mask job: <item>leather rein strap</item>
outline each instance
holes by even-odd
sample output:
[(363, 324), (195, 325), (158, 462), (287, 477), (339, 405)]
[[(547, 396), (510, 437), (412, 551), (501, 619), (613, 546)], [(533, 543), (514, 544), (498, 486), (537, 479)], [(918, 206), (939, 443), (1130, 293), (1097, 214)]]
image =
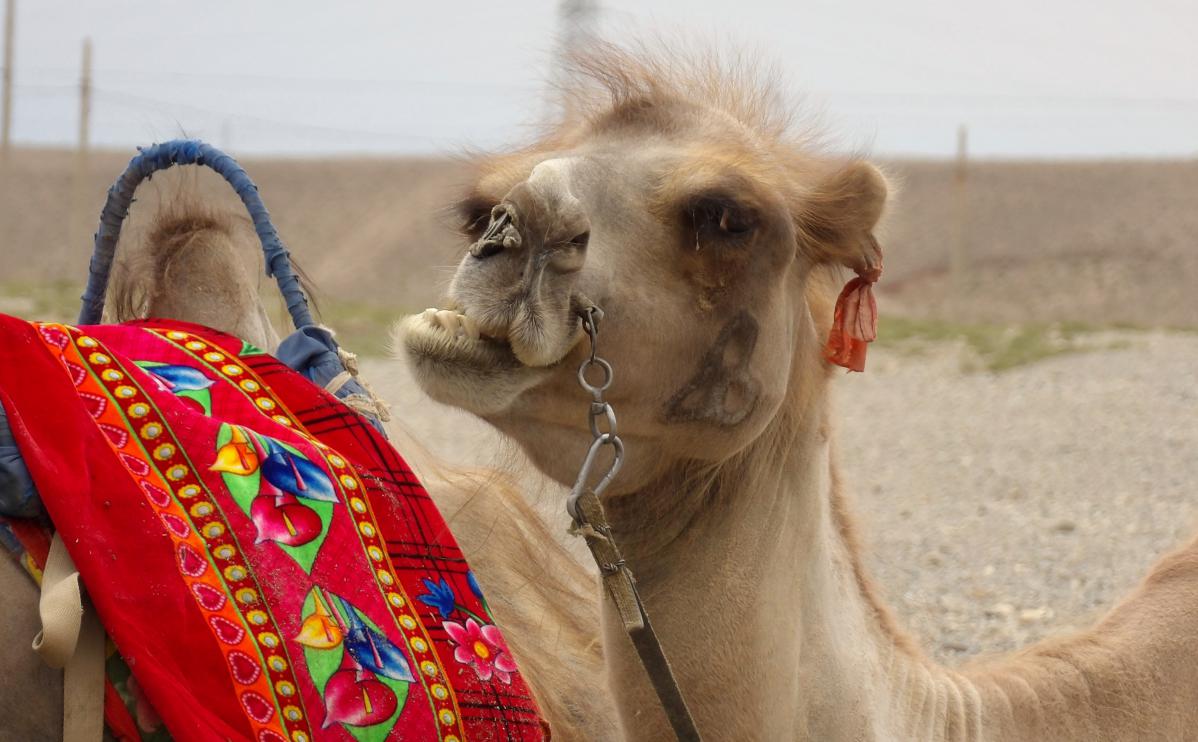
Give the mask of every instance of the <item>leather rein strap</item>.
[[(611, 366), (597, 355), (598, 324), (603, 312), (593, 305), (580, 312), (583, 328), (590, 338), (591, 352), (578, 371), (579, 384), (593, 396), (588, 417), (593, 439), (567, 503), (567, 509), (573, 521), (571, 532), (584, 538), (601, 574), (604, 588), (616, 609), (624, 629), (630, 638), (678, 740), (685, 742), (699, 742), (701, 737), (640, 597), (633, 574), (627, 565), (615, 541), (600, 500), (600, 495), (617, 473), (623, 461), (624, 446), (617, 434), (615, 412), (603, 397), (613, 378)], [(587, 484), (598, 453), (605, 446), (613, 447), (613, 459), (605, 475), (593, 486)], [(596, 385), (587, 380), (587, 370), (598, 367), (605, 377)]]
[(689, 742), (697, 742), (701, 739), (694, 721), (644, 607), (633, 574), (626, 564), (613, 538), (598, 496), (589, 488), (581, 493), (576, 502), (581, 521), (575, 520), (572, 532), (584, 538), (601, 573), (604, 587), (619, 615), (621, 621), (637, 652), (678, 740)]

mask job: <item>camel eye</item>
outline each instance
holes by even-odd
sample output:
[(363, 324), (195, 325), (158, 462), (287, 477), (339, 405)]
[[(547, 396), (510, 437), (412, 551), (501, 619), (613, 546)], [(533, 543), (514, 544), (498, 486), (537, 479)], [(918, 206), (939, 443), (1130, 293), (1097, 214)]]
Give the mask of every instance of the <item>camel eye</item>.
[(689, 208), (689, 220), (694, 232), (695, 244), (698, 249), (710, 242), (718, 242), (731, 243), (748, 237), (754, 231), (755, 221), (752, 212), (729, 198), (723, 197), (704, 197), (693, 202)]
[(588, 245), (590, 237), (589, 231), (585, 231), (576, 235), (567, 242), (571, 246), (580, 248), (584, 248)]
[(751, 230), (751, 226), (744, 214), (730, 208), (725, 207), (722, 210), (719, 221), (719, 227), (722, 232), (730, 235), (737, 236), (746, 234)]

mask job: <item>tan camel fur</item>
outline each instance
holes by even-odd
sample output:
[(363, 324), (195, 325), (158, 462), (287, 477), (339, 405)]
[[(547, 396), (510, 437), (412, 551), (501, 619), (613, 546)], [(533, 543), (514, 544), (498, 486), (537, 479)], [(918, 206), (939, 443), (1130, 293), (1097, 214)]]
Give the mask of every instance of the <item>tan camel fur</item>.
[[(789, 134), (778, 98), (735, 65), (638, 56), (609, 49), (583, 60), (562, 124), (527, 150), (480, 160), (480, 176), (461, 203), (466, 241), (475, 245), (461, 260), (444, 309), (408, 318), (399, 327), (400, 347), (424, 388), (435, 398), (473, 412), (515, 439), (544, 473), (569, 485), (591, 438), (575, 373), (586, 351), (575, 311), (593, 300), (605, 310), (599, 346), (617, 373), (608, 397), (617, 410), (629, 461), (604, 498), (612, 522), (705, 740), (728, 740), (1077, 742), (1198, 739), (1198, 543), (1165, 558), (1137, 591), (1090, 631), (957, 671), (935, 665), (900, 633), (865, 577), (835, 458), (830, 366), (821, 358), (833, 298), (848, 269), (865, 269), (888, 190), (882, 174), (866, 162), (831, 158)], [(604, 651), (625, 737), (636, 741), (672, 738), (635, 655), (604, 601)], [(535, 643), (520, 649), (532, 675), (551, 663), (553, 648)], [(573, 737), (574, 727), (554, 717), (557, 733)], [(542, 694), (553, 684), (533, 677)]]

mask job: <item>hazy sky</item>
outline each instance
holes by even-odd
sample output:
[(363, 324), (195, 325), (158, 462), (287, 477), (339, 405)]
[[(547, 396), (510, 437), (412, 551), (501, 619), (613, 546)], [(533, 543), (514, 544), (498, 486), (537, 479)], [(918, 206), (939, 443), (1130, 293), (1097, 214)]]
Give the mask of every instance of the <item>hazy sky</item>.
[[(391, 0), (387, 2), (280, 0), (104, 0), (17, 0), (14, 138), (19, 144), (71, 144), (78, 134), (77, 82), (82, 38), (91, 36), (94, 46), (93, 143), (123, 149), (188, 133), (228, 147), (235, 153), (425, 153), (518, 142), (545, 109), (541, 83), (548, 76), (558, 25), (556, 0)], [(1198, 156), (1198, 0), (604, 0), (600, 31), (614, 40), (635, 33), (660, 31), (729, 40), (775, 59), (842, 145), (882, 154), (948, 155), (954, 150), (957, 125), (969, 124), (971, 151), (988, 156)]]

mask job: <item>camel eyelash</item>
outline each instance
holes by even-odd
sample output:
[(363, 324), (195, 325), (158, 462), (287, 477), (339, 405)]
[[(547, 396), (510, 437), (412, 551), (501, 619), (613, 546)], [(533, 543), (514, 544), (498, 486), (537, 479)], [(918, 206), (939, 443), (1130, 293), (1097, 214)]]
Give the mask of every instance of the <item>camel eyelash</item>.
[(742, 204), (724, 195), (706, 195), (692, 200), (686, 210), (687, 220), (694, 236), (696, 250), (700, 249), (705, 242), (716, 240), (725, 242), (741, 240), (749, 236), (754, 229), (756, 220), (753, 212)]

